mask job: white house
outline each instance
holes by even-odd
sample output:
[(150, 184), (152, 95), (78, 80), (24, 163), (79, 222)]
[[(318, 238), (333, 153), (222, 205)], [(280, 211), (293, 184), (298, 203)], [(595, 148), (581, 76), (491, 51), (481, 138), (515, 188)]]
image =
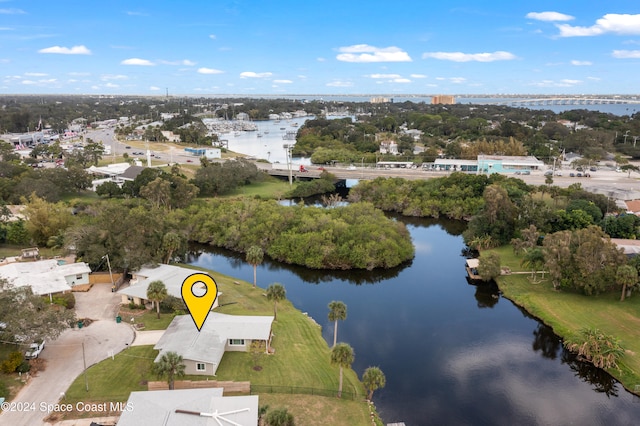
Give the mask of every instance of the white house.
[(182, 356), (186, 366), (185, 373), (200, 375), (215, 375), (221, 360), (226, 351), (247, 351), (253, 340), (265, 341), (265, 351), (269, 351), (271, 343), (273, 316), (247, 316), (227, 315), (211, 311), (199, 332), (190, 315), (176, 316), (157, 343), (153, 348), (160, 351), (155, 361), (157, 362), (165, 352), (175, 352)]
[[(136, 272), (132, 272), (132, 278), (129, 282), (128, 286), (121, 288), (118, 292), (122, 298), (121, 304), (128, 304), (132, 302), (136, 304), (144, 304), (148, 302), (147, 297), (147, 289), (150, 283), (157, 280), (161, 281), (165, 284), (168, 294), (178, 298), (182, 298), (181, 288), (183, 283), (186, 278), (195, 273), (203, 273), (196, 270), (170, 265), (161, 264), (156, 266), (145, 266)], [(212, 309), (218, 306), (218, 299), (216, 299)], [(218, 296), (222, 295), (219, 291)]]
[(259, 399), (258, 395), (244, 396), (223, 396), (223, 388), (207, 388), (203, 389), (168, 390), (131, 392), (126, 405), (127, 409), (123, 411), (116, 426), (162, 425), (167, 426), (203, 426), (226, 425), (258, 426), (258, 411)]
[(0, 277), (6, 279), (11, 286), (18, 287), (30, 286), (34, 294), (39, 295), (48, 295), (70, 291), (75, 285), (89, 284), (89, 275), (92, 271), (87, 264), (83, 262), (64, 264), (55, 259), (48, 259), (48, 260), (21, 262), (15, 262), (0, 266)]

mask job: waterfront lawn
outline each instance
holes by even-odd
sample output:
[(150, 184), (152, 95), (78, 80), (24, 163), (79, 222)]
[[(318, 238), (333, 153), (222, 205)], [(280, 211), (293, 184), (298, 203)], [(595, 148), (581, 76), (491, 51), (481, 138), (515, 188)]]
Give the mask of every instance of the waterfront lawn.
[[(628, 390), (633, 390), (635, 385), (640, 384), (640, 319), (638, 315), (640, 311), (640, 294), (634, 293), (623, 302), (619, 302), (620, 292), (609, 293), (597, 296), (588, 296), (580, 294), (555, 290), (548, 279), (535, 284), (531, 282), (529, 274), (503, 276), (498, 279), (498, 286), (505, 296), (534, 316), (553, 328), (554, 332), (565, 339), (577, 336), (583, 328), (598, 328), (607, 334), (618, 338), (625, 349), (625, 354), (619, 364), (620, 370), (610, 369), (609, 373), (616, 377)], [(512, 272), (525, 270), (519, 265), (519, 258), (514, 255), (511, 247), (503, 247), (495, 251), (500, 254), (502, 266), (510, 266)]]
[(288, 182), (271, 176), (268, 176), (262, 181), (240, 186), (228, 194), (220, 197), (221, 198), (237, 197), (240, 196), (254, 197), (258, 196), (263, 199), (282, 199), (291, 188)]
[[(155, 308), (151, 310), (131, 310), (124, 304), (120, 309), (119, 314), (121, 317), (122, 321), (131, 324), (144, 324), (144, 331), (153, 330), (162, 330), (166, 329), (173, 319), (175, 314), (165, 313), (160, 313), (160, 319), (157, 318), (157, 314)], [(134, 321), (130, 320), (134, 317)]]
[[(299, 387), (327, 390), (338, 390), (339, 368), (330, 364), (330, 349), (322, 337), (319, 325), (294, 308), (289, 301), (278, 302), (278, 319), (273, 326), (274, 337), (272, 343), (276, 351), (274, 355), (263, 355), (258, 364), (263, 368), (259, 371), (255, 370), (253, 361), (249, 353), (229, 352), (224, 355), (216, 377), (206, 376), (189, 376), (184, 379), (197, 380), (217, 380), (250, 381), (255, 385), (264, 384), (282, 388)], [(88, 368), (89, 393), (85, 387), (84, 375), (79, 375), (66, 393), (66, 402), (92, 402), (125, 401), (131, 391), (146, 390), (146, 380), (157, 380), (151, 372), (152, 364), (157, 352), (151, 346), (131, 347), (117, 355), (114, 360), (108, 359)], [(344, 371), (343, 391), (357, 393), (354, 401), (329, 397), (292, 394), (280, 395), (260, 394), (260, 405), (273, 401), (272, 408), (283, 406), (291, 407), (296, 417), (296, 423), (312, 425), (317, 424), (362, 425), (370, 424), (368, 407), (364, 400), (364, 390), (355, 372), (350, 369)], [(273, 303), (266, 299), (265, 290), (210, 271), (221, 291), (219, 312), (230, 314), (259, 315), (273, 315)], [(308, 413), (308, 406), (318, 407), (316, 411)], [(72, 413), (69, 418), (81, 417), (82, 413)], [(299, 402), (308, 399), (308, 403), (303, 404)]]

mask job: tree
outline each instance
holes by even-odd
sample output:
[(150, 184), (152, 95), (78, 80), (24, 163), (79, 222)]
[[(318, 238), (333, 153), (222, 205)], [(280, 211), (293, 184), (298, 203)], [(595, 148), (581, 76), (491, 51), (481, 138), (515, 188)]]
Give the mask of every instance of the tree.
[(340, 301), (333, 301), (328, 304), (329, 309), (328, 320), (334, 322), (334, 339), (332, 348), (336, 346), (337, 334), (338, 320), (345, 320), (347, 316), (347, 305)]
[(163, 354), (158, 362), (154, 364), (153, 368), (156, 375), (161, 378), (166, 376), (170, 391), (174, 389), (174, 384), (175, 378), (184, 377), (186, 365), (184, 365), (182, 356), (174, 352), (168, 352)]
[(254, 289), (257, 285), (256, 275), (257, 273), (257, 266), (262, 263), (264, 257), (264, 253), (261, 247), (255, 245), (248, 248), (246, 254), (246, 258), (247, 262), (253, 266), (253, 283)]
[(277, 320), (277, 305), (278, 301), (286, 300), (286, 291), (283, 285), (279, 283), (273, 283), (268, 287), (266, 291), (266, 295), (267, 299), (274, 302), (274, 320)]
[(75, 321), (75, 311), (71, 309), (62, 309), (57, 305), (48, 304), (48, 300), (38, 295), (34, 295), (30, 287), (11, 287), (5, 279), (0, 279), (0, 323), (4, 323), (4, 327), (0, 329), (0, 340), (7, 341), (13, 341), (20, 335), (20, 340), (28, 343), (41, 339), (54, 340)]
[(575, 352), (579, 355), (584, 357), (588, 360), (593, 363), (595, 367), (606, 369), (611, 368), (617, 368), (617, 361), (623, 356), (625, 351), (616, 337), (607, 335), (597, 329), (590, 328), (581, 330), (581, 336), (579, 340), (571, 339), (566, 340), (565, 345), (569, 350)]
[(186, 240), (184, 236), (174, 231), (170, 231), (163, 235), (162, 242), (162, 249), (165, 253), (164, 262), (165, 264), (169, 264), (174, 254), (184, 246), (186, 245)]
[(265, 355), (266, 351), (266, 342), (261, 340), (252, 340), (252, 341), (249, 347), (249, 352), (251, 356), (254, 365), (253, 369), (257, 371), (261, 370), (263, 368), (259, 364), (261, 359)]
[(351, 364), (353, 363), (355, 354), (351, 346), (346, 343), (339, 343), (331, 350), (331, 365), (339, 365), (339, 383), (338, 396), (340, 399), (342, 394), (343, 380), (343, 368), (350, 368)]
[(378, 389), (385, 387), (386, 383), (386, 378), (382, 370), (378, 367), (368, 367), (364, 372), (362, 377), (362, 381), (364, 385), (366, 390), (369, 392), (368, 397), (369, 402), (372, 400), (373, 392)]
[(479, 259), (478, 272), (483, 281), (489, 281), (493, 280), (501, 275), (501, 271), (500, 258), (498, 254), (494, 252), (489, 252), (483, 254)]
[(165, 284), (159, 280), (155, 280), (150, 283), (147, 289), (147, 299), (153, 301), (156, 307), (157, 314), (157, 318), (160, 319), (160, 302), (166, 298), (168, 294)]
[[(522, 265), (531, 269), (531, 278), (535, 284), (536, 280), (537, 271), (545, 266), (545, 261), (544, 255), (541, 248), (535, 248), (535, 249), (528, 251), (524, 256), (521, 261), (521, 265)], [(543, 279), (544, 277), (544, 271), (542, 271)]]
[(635, 285), (638, 281), (638, 273), (637, 269), (630, 265), (622, 265), (618, 267), (616, 274), (616, 283), (622, 287), (622, 291), (620, 301), (624, 301), (627, 289)]
[(295, 426), (294, 417), (291, 413), (288, 412), (287, 408), (278, 408), (268, 412), (266, 416), (266, 424), (269, 426)]

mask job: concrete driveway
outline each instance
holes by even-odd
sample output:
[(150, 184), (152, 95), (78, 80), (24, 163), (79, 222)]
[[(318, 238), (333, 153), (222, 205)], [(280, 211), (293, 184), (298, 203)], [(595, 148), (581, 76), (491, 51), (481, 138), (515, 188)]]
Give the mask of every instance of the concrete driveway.
[(62, 394), (83, 371), (83, 345), (87, 367), (99, 362), (123, 350), (134, 341), (134, 332), (129, 324), (115, 322), (115, 314), (120, 297), (110, 290), (110, 284), (106, 285), (98, 284), (86, 293), (76, 293), (76, 309), (78, 318), (90, 318), (96, 320), (87, 327), (66, 330), (59, 338), (46, 344), (41, 356), (47, 363), (45, 371), (38, 373), (20, 392), (13, 402), (33, 403), (35, 410), (18, 412), (3, 412), (0, 416), (0, 424), (5, 425), (27, 426), (48, 424), (42, 420), (48, 415), (46, 408), (42, 410), (41, 404), (54, 404), (59, 402)]

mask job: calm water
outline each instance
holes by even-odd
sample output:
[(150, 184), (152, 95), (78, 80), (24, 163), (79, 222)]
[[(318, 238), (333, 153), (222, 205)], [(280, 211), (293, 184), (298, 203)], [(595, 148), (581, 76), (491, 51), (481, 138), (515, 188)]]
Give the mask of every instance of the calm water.
[[(385, 423), (403, 421), (408, 425), (638, 425), (640, 417), (640, 403), (605, 373), (579, 362), (563, 351), (560, 341), (550, 330), (500, 296), (495, 287), (470, 285), (466, 280), (463, 255), (462, 224), (412, 219), (408, 224), (416, 249), (415, 260), (403, 267), (383, 272), (331, 272), (313, 271), (266, 261), (258, 269), (258, 283), (263, 288), (276, 281), (285, 285), (288, 298), (297, 308), (313, 317), (323, 328), (323, 336), (331, 346), (333, 339), (333, 324), (327, 320), (327, 304), (334, 299), (347, 303), (349, 317), (338, 325), (338, 340), (350, 343), (356, 355), (353, 367), (360, 377), (366, 367), (377, 365), (386, 373), (387, 387), (374, 393), (374, 400)], [(188, 262), (252, 282), (253, 270), (242, 257), (225, 251), (199, 247)]]

